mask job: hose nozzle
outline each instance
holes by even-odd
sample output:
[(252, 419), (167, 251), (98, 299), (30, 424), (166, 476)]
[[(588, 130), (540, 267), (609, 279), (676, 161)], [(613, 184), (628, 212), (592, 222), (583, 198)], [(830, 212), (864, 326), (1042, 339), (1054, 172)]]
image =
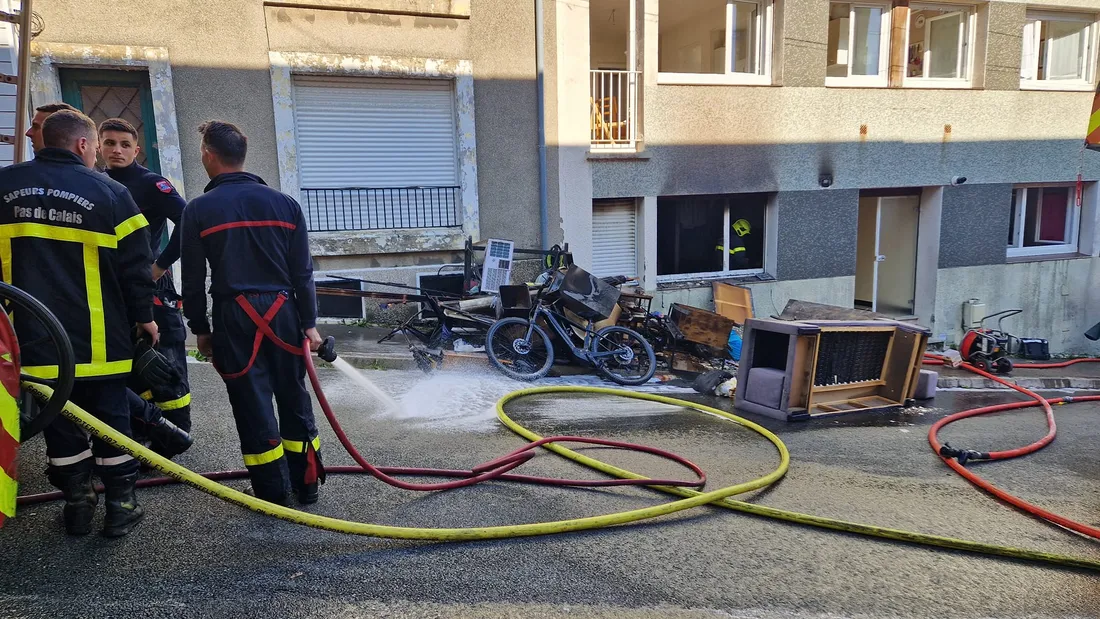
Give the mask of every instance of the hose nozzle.
[(330, 363), (334, 362), (337, 358), (337, 354), (335, 350), (335, 338), (332, 336), (326, 336), (316, 353), (319, 358)]

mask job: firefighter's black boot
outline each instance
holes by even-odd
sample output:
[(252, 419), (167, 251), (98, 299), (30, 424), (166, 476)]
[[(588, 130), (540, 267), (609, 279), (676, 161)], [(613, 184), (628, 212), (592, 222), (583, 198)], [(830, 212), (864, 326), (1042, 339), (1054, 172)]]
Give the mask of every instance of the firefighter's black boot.
[(106, 515), (104, 521), (103, 536), (108, 537), (119, 537), (127, 535), (140, 521), (144, 515), (144, 510), (137, 502), (134, 489), (139, 475), (135, 472), (124, 475), (107, 475), (103, 477), (106, 499)]
[(69, 470), (51, 467), (48, 472), (48, 478), (51, 484), (59, 489), (64, 495), (63, 519), (66, 531), (70, 535), (86, 535), (90, 533), (95, 510), (98, 503), (98, 497), (92, 484), (92, 472), (88, 470)]
[(146, 424), (144, 430), (151, 442), (152, 450), (169, 459), (186, 451), (192, 446), (193, 440), (187, 432), (177, 426), (166, 418), (162, 417), (154, 423)]

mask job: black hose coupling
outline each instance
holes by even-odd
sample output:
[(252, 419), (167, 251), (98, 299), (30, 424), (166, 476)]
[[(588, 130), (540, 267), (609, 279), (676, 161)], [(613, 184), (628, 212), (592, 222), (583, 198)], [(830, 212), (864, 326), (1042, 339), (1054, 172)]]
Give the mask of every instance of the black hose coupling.
[(939, 456), (946, 458), (956, 458), (960, 465), (964, 465), (971, 460), (989, 460), (989, 454), (985, 452), (979, 452), (975, 450), (964, 450), (952, 448), (949, 443), (945, 443), (939, 450)]
[(326, 336), (317, 351), (318, 357), (326, 362), (331, 363), (335, 361), (337, 357), (337, 354), (335, 350), (335, 338), (332, 336)]

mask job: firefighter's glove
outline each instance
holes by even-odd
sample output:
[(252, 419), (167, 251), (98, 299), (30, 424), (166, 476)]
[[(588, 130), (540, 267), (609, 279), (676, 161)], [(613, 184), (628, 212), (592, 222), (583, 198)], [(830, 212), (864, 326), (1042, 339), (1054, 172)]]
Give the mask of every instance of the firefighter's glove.
[(169, 360), (155, 349), (147, 338), (138, 338), (135, 347), (135, 353), (133, 365), (133, 373), (140, 377), (148, 386), (167, 386), (179, 381), (180, 376), (177, 370)]

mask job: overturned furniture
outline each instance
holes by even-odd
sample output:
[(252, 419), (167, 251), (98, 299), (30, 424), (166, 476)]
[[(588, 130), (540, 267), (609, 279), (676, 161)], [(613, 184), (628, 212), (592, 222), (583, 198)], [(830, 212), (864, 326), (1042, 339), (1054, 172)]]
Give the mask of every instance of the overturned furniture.
[(813, 417), (843, 413), (893, 408), (907, 405), (915, 396), (923, 357), (930, 331), (914, 324), (891, 321), (813, 321), (789, 322), (749, 318), (746, 322), (735, 406), (744, 410), (788, 421), (803, 420)]

